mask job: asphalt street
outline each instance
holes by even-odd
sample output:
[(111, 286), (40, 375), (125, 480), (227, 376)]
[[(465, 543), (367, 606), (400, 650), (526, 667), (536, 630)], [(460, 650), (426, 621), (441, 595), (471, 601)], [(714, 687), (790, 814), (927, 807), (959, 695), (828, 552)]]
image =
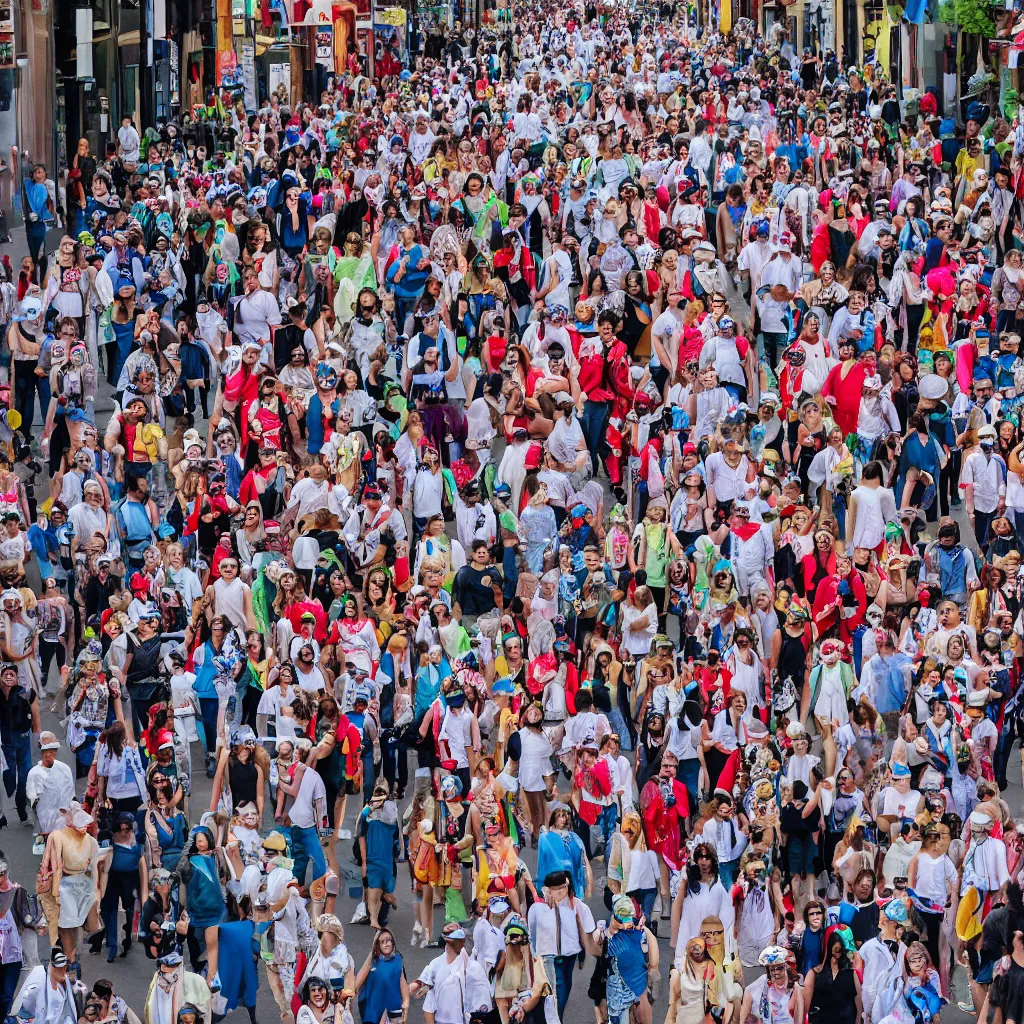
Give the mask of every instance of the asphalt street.
[[(104, 953), (94, 957), (87, 952), (81, 954), (83, 979), (90, 986), (98, 977), (112, 980), (116, 990), (141, 1017), (155, 966), (135, 943), (126, 958), (107, 964)], [(394, 930), (410, 981), (439, 951), (409, 947), (416, 897), (412, 894), (408, 866), (399, 865), (398, 907), (391, 911), (389, 926)], [(32, 831), (18, 825), (12, 800), (7, 800), (9, 829), (0, 831), (0, 849), (10, 866), (11, 878), (32, 891), (40, 860), (31, 853)], [(368, 926), (348, 924), (358, 901), (350, 897), (344, 879), (338, 902), (338, 915), (344, 923), (346, 943), (358, 969), (369, 952), (374, 934)], [(595, 1020), (596, 1007), (586, 994), (595, 962), (589, 955), (582, 969), (575, 972), (572, 994), (566, 1011), (565, 1024), (589, 1024)], [(668, 943), (669, 921), (663, 921), (659, 938), (663, 980), (660, 999), (654, 1010), (655, 1024), (662, 1024), (667, 1005), (669, 968), (674, 957)], [(260, 1024), (274, 1024), (279, 1014), (262, 969), (257, 1004), (257, 1018)], [(200, 768), (193, 781), (192, 812), (193, 824), (209, 805), (212, 785)], [(602, 901), (605, 866), (602, 859), (594, 864), (595, 887), (593, 896), (587, 901), (597, 919), (608, 918)], [(1014, 813), (1022, 809), (1019, 755), (1015, 750), (1009, 773), (1013, 783), (1005, 795)], [(112, 407), (106, 383), (100, 373), (101, 391), (96, 405), (99, 422), (104, 425)], [(359, 873), (350, 860), (351, 841), (341, 841), (338, 851), (339, 861), (355, 880)], [(17, 228), (13, 244), (5, 246), (15, 266), (25, 250), (23, 229)], [(63, 744), (64, 732), (56, 715), (48, 713), (49, 701), (44, 701), (43, 728), (55, 731)], [(956, 1007), (955, 1002), (943, 1011), (943, 1021), (965, 1024), (970, 1018)], [(966, 997), (966, 982), (963, 969), (957, 969), (957, 999)], [(520, 853), (532, 873), (536, 867), (536, 851), (525, 849)], [(350, 799), (346, 827), (351, 829), (360, 807)], [(739, 295), (733, 295), (733, 313), (746, 314), (745, 304)], [(422, 1020), (422, 1004), (414, 1002), (410, 1020)], [(58, 755), (73, 766), (73, 757), (64, 745)], [(198, 744), (193, 751), (193, 766), (203, 765)], [(44, 960), (47, 954), (46, 939), (39, 939), (39, 954)], [(58, 683), (55, 666), (48, 684), (52, 693)], [(29, 569), (30, 582), (38, 585), (38, 574), (33, 564)], [(237, 1020), (247, 1019), (241, 1009), (228, 1016)], [(971, 535), (965, 520), (962, 525), (965, 538)], [(749, 982), (759, 971), (747, 971)], [(79, 781), (79, 794), (84, 788), (84, 780)], [(59, 239), (59, 231), (53, 237), (54, 245)], [(43, 421), (38, 410), (35, 422)]]

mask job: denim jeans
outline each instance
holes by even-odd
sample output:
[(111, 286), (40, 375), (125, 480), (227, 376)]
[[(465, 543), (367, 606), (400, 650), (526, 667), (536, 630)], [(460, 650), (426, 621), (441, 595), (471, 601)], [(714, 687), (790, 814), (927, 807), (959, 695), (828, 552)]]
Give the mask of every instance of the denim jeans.
[(596, 476), (600, 465), (599, 452), (599, 447), (604, 438), (605, 430), (610, 411), (609, 403), (587, 400), (584, 404), (581, 426), (590, 455), (592, 475)]
[(600, 830), (606, 853), (606, 856), (609, 855), (610, 845), (610, 840), (616, 829), (618, 813), (617, 805), (613, 803), (604, 807), (601, 812), (597, 824)]
[(294, 876), (301, 885), (305, 885), (306, 868), (311, 860), (313, 865), (313, 880), (325, 875), (327, 871), (327, 865), (325, 856), (321, 845), (317, 827), (302, 828), (292, 825), (291, 830), (292, 839), (293, 871)]
[(577, 958), (573, 956), (545, 957), (544, 962), (549, 980), (554, 984), (557, 1009), (559, 1020), (565, 1021), (565, 1009), (571, 993), (573, 978), (573, 974)]
[(626, 894), (632, 898), (639, 904), (644, 917), (649, 921), (652, 917), (653, 909), (658, 890), (657, 887), (632, 890)]
[(31, 741), (31, 732), (24, 733), (11, 733), (0, 742), (5, 760), (8, 766), (2, 776), (8, 798), (16, 793), (16, 806), (20, 818), (24, 820), (27, 815), (26, 781), (32, 766)]
[(987, 538), (990, 524), (996, 515), (996, 511), (986, 512), (976, 509), (974, 523), (974, 532), (979, 548), (983, 547)]
[(216, 753), (217, 724), (219, 708), (219, 700), (215, 697), (198, 698), (200, 707), (202, 731), (201, 735), (204, 751), (207, 755)]
[(48, 225), (40, 220), (33, 222), (26, 222), (26, 233), (29, 253), (38, 267), (38, 279), (41, 283), (45, 275), (47, 262), (46, 251), (46, 238)]
[(21, 960), (13, 963), (0, 965), (0, 1021), (6, 1021), (12, 1007), (21, 971)]

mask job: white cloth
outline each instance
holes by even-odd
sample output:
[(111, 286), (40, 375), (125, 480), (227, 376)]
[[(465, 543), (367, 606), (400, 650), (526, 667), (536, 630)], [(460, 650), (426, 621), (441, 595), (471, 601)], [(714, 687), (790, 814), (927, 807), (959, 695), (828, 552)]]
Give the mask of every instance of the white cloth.
[(47, 834), (56, 828), (64, 828), (63, 813), (70, 807), (75, 795), (75, 786), (73, 774), (69, 766), (60, 760), (55, 760), (53, 765), (49, 768), (44, 767), (42, 763), (37, 763), (29, 772), (26, 782), (26, 794), (29, 802), (35, 809), (41, 834)]

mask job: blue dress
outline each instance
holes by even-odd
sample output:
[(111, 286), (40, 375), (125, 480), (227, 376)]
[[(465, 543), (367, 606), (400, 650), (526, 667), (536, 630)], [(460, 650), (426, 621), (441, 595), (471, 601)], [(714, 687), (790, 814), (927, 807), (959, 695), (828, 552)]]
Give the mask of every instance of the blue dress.
[(402, 1005), (402, 996), (400, 982), (404, 972), (404, 963), (401, 955), (396, 953), (388, 958), (381, 957), (371, 961), (370, 971), (365, 983), (359, 993), (358, 1001), (361, 1021), (378, 1022), (387, 1010), (400, 1010)]
[(221, 984), (221, 995), (227, 1002), (225, 1013), (240, 1005), (253, 1008), (256, 1004), (258, 985), (258, 974), (253, 954), (256, 926), (252, 920), (225, 922), (219, 928), (218, 972)]
[(193, 871), (187, 885), (187, 906), (193, 926), (197, 929), (209, 927), (220, 924), (225, 910), (225, 903), (214, 856), (207, 854), (197, 854), (188, 858)]
[(582, 839), (573, 832), (563, 833), (549, 829), (541, 834), (538, 844), (538, 867), (536, 877), (538, 884), (542, 886), (548, 874), (557, 871), (564, 871), (568, 873), (573, 884), (575, 895), (582, 896), (586, 886), (586, 877), (583, 858), (584, 851)]

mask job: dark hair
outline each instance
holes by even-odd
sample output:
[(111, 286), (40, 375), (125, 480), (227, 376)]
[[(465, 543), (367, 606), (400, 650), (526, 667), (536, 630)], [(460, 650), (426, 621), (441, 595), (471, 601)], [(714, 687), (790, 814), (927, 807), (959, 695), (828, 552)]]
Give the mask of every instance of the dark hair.
[(126, 738), (126, 731), (123, 722), (115, 720), (99, 737), (99, 741), (106, 744), (107, 748), (116, 758), (120, 758), (124, 749)]
[(865, 464), (862, 474), (862, 480), (875, 480), (882, 481), (883, 477), (883, 470), (881, 465), (876, 461), (872, 461)]
[(700, 870), (697, 857), (707, 855), (711, 861), (713, 877), (716, 881), (719, 876), (719, 864), (716, 850), (713, 845), (706, 842), (696, 844), (686, 870), (687, 874), (687, 890), (689, 894), (694, 895), (698, 894), (700, 890), (701, 878)]
[(808, 786), (803, 780), (797, 779), (792, 783), (792, 795), (794, 800), (804, 800), (807, 796), (808, 790)]

